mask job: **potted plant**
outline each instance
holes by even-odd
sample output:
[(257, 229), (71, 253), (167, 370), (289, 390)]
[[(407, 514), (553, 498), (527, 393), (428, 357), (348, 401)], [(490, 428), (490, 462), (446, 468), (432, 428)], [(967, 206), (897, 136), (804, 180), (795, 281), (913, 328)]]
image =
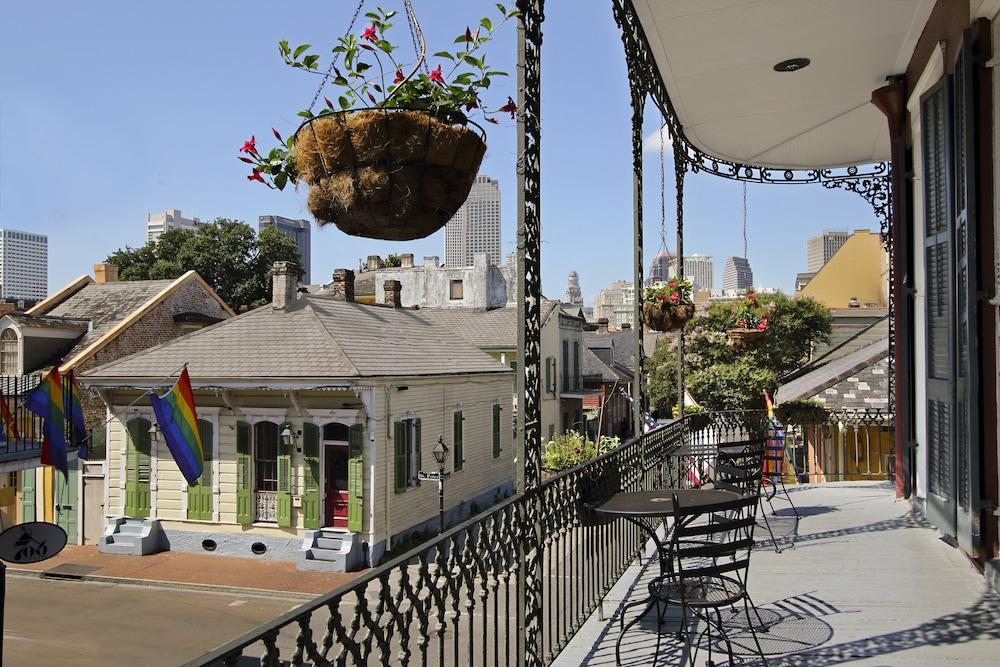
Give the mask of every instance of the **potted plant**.
[(774, 408), (775, 417), (782, 423), (808, 424), (825, 423), (830, 413), (823, 403), (813, 399), (806, 400), (796, 400), (784, 401)]
[(494, 113), (508, 113), (513, 120), (517, 107), (509, 96), (505, 105), (487, 112), (481, 96), (495, 78), (507, 75), (489, 66), (482, 51), (498, 28), (519, 13), (497, 4), (502, 16), (497, 24), (484, 17), (475, 29), (468, 28), (455, 39), (457, 50), (435, 52), (436, 66), (427, 66), (421, 49), (415, 64), (407, 65), (397, 60), (397, 46), (389, 40), (394, 12), (381, 9), (364, 15), (370, 23), (358, 34), (343, 35), (332, 49), (333, 61), (324, 75), (320, 70), (320, 57), (305, 44), (292, 48), (286, 40), (279, 43), (279, 54), (289, 67), (324, 77), (316, 98), (322, 96), (326, 107), (315, 113), (312, 108), (298, 112), (305, 122), (286, 141), (275, 129), (271, 130), (281, 145), (259, 153), (253, 136), (242, 146), (240, 159), (253, 167), (248, 179), (278, 189), (304, 182), (308, 187), (307, 205), (320, 225), (333, 224), (350, 235), (390, 240), (410, 240), (427, 236), (445, 225), (468, 196), (486, 149), (484, 130), (469, 118), (472, 113), (480, 113), (487, 122), (498, 123)]
[[(684, 413), (689, 431), (699, 431), (710, 425), (711, 421), (711, 417), (704, 407), (697, 405), (684, 405)], [(678, 417), (679, 409), (676, 404), (673, 408), (673, 414), (675, 419)]]
[(729, 345), (738, 350), (745, 350), (756, 346), (764, 336), (769, 325), (770, 313), (764, 306), (759, 303), (755, 292), (750, 290), (733, 313), (733, 326), (726, 331)]
[(664, 332), (681, 329), (686, 323), (693, 318), (695, 310), (692, 295), (692, 284), (690, 280), (674, 278), (660, 286), (647, 288), (644, 293), (643, 306), (643, 319), (646, 326), (651, 330)]

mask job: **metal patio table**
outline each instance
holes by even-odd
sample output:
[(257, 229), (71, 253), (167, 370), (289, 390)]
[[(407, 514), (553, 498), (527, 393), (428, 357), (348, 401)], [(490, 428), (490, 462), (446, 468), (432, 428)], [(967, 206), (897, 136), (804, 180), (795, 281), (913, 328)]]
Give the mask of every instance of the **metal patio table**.
[[(720, 489), (696, 489), (667, 488), (651, 491), (627, 492), (616, 493), (605, 501), (589, 507), (593, 512), (606, 517), (621, 517), (636, 525), (655, 542), (661, 578), (671, 571), (671, 555), (655, 531), (660, 519), (675, 517), (678, 513), (674, 501), (674, 496), (685, 515), (695, 518), (700, 515), (723, 512), (737, 505), (742, 498), (741, 494)], [(625, 632), (648, 614), (655, 604), (654, 596), (650, 595), (646, 599), (629, 603), (622, 608), (620, 618), (623, 626), (616, 644), (616, 661), (620, 664), (620, 645)], [(627, 609), (642, 604), (646, 605), (646, 609), (628, 624), (624, 626), (624, 614)], [(664, 620), (660, 615), (658, 625)]]

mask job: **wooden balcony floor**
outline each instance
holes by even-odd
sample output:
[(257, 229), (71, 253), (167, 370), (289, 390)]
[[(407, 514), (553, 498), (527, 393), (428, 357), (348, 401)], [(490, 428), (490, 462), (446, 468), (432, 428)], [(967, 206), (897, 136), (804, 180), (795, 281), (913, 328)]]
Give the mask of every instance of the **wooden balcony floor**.
[[(791, 496), (803, 516), (796, 530), (787, 502), (774, 501), (779, 517), (769, 517), (783, 552), (775, 553), (766, 529), (755, 534), (762, 542), (753, 556), (749, 577), (749, 590), (771, 630), (759, 636), (771, 667), (819, 667), (829, 665), (997, 665), (1000, 654), (1000, 596), (989, 592), (983, 579), (960, 552), (939, 539), (937, 531), (911, 510), (908, 501), (895, 501), (893, 489), (885, 482), (846, 482), (815, 486), (791, 487)], [(558, 657), (554, 665), (614, 665), (619, 611), (624, 603), (642, 599), (657, 566), (648, 558), (632, 566), (605, 599), (603, 621), (596, 612)], [(652, 665), (657, 632), (654, 612), (627, 631), (622, 646), (622, 665)], [(677, 616), (667, 618), (657, 665), (689, 664), (689, 653), (668, 631), (677, 627)], [(735, 665), (761, 665), (748, 632), (733, 630)], [(730, 665), (724, 651), (713, 654), (717, 665)], [(704, 665), (708, 654), (702, 647), (695, 664)], [(635, 607), (626, 612), (626, 623), (643, 608)]]

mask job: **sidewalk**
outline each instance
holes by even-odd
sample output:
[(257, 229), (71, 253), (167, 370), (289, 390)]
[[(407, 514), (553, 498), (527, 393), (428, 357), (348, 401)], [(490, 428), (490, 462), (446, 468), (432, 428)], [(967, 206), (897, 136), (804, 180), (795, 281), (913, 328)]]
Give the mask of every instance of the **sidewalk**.
[(26, 571), (45, 572), (61, 566), (75, 566), (65, 569), (81, 575), (84, 580), (94, 577), (109, 577), (145, 583), (154, 582), (167, 582), (175, 584), (216, 586), (321, 595), (355, 578), (359, 573), (330, 573), (298, 571), (294, 563), (168, 551), (146, 556), (136, 556), (101, 554), (95, 546), (67, 545), (61, 553), (50, 559), (37, 563), (10, 567), (10, 572)]

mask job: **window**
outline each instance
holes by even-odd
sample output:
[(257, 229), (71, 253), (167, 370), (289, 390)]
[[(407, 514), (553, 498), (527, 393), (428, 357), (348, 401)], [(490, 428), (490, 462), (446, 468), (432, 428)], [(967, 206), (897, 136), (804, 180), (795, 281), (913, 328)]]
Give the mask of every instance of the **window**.
[(556, 376), (556, 359), (553, 357), (546, 357), (546, 389), (549, 394), (556, 394), (556, 385), (557, 381)]
[(397, 493), (401, 492), (417, 484), (417, 475), (420, 469), (421, 455), (420, 443), (421, 437), (421, 420), (417, 418), (409, 418), (396, 421), (394, 431), (394, 457), (395, 469), (394, 486)]
[(254, 426), (255, 434), (255, 442), (254, 453), (255, 463), (254, 468), (256, 475), (256, 490), (274, 492), (278, 490), (277, 460), (278, 456), (278, 425), (272, 422), (259, 422)]
[(0, 374), (7, 375), (19, 375), (18, 346), (18, 339), (14, 329), (8, 328), (3, 331), (0, 335)]
[(453, 471), (457, 472), (462, 470), (464, 466), (464, 416), (462, 411), (457, 411), (453, 413), (453, 434), (452, 438), (453, 448)]
[(493, 458), (498, 458), (501, 453), (501, 407), (499, 403), (494, 403), (492, 407), (492, 441), (493, 445), (492, 450)]
[(452, 300), (460, 300), (464, 298), (463, 281), (461, 280), (450, 280), (450, 287), (449, 298)]

